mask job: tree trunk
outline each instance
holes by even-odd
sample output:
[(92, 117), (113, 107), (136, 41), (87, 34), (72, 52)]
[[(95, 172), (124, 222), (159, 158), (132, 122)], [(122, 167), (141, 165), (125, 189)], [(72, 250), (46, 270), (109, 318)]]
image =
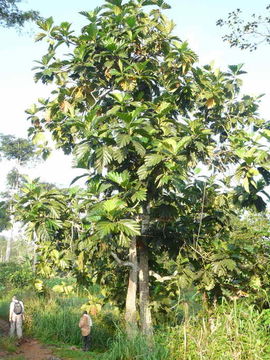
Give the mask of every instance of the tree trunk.
[(33, 262), (32, 269), (33, 267), (33, 272), (36, 272), (37, 255), (37, 235), (35, 230), (34, 229), (33, 240)]
[(153, 332), (152, 327), (152, 321), (150, 308), (149, 303), (149, 278), (148, 255), (148, 248), (146, 244), (141, 244), (139, 250), (140, 267), (139, 274), (139, 280), (140, 302), (140, 313), (141, 327), (143, 334), (148, 336), (152, 336)]
[(149, 211), (150, 213), (150, 207), (148, 206), (144, 208), (141, 232), (143, 238), (140, 243), (139, 250), (139, 289), (140, 297), (139, 295), (140, 305), (140, 317), (142, 333), (150, 337), (153, 335), (152, 322), (151, 313), (149, 303), (149, 275), (148, 252), (148, 242), (146, 237), (148, 233), (150, 220)]
[(135, 266), (130, 268), (129, 276), (129, 280), (126, 298), (126, 310), (125, 312), (126, 328), (128, 336), (131, 337), (135, 335), (137, 331), (137, 317), (136, 306), (137, 284), (138, 271), (137, 256), (137, 242), (135, 236), (132, 240), (129, 251), (129, 261)]
[(5, 262), (9, 262), (10, 260), (11, 254), (11, 250), (13, 241), (14, 233), (14, 226), (15, 220), (14, 222), (14, 217), (12, 214), (11, 219), (11, 227), (9, 236), (7, 238), (6, 250), (5, 257)]
[(7, 238), (6, 250), (5, 257), (5, 262), (9, 262), (10, 260), (11, 252), (12, 242), (12, 238), (13, 237), (9, 236)]
[(15, 221), (15, 217), (13, 213), (14, 210), (13, 206), (13, 202), (14, 196), (17, 191), (19, 186), (18, 178), (17, 176), (14, 182), (14, 186), (11, 190), (10, 192), (11, 194), (11, 198), (9, 208), (10, 214), (10, 222), (11, 224), (10, 235), (7, 239), (7, 244), (6, 248), (5, 261), (8, 262), (10, 261), (12, 245), (14, 238), (14, 231)]

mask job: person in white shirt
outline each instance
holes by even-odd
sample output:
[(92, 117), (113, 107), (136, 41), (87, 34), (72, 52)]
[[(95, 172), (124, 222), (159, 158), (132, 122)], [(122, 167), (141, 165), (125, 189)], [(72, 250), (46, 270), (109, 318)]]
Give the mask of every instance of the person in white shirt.
[(89, 351), (90, 347), (90, 336), (92, 324), (92, 320), (90, 316), (88, 315), (87, 311), (84, 311), (81, 318), (80, 317), (79, 326), (80, 327), (83, 340), (83, 351)]
[(10, 336), (12, 336), (12, 337), (16, 334), (18, 339), (22, 339), (22, 326), (24, 318), (24, 307), (23, 302), (18, 300), (16, 296), (13, 296), (12, 300), (10, 304), (9, 312), (10, 332)]

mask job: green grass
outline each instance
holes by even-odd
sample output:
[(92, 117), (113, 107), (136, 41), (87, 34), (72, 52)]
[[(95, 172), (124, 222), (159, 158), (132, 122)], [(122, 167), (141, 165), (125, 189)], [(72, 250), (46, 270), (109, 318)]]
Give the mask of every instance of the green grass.
[[(81, 333), (78, 324), (81, 314), (80, 306), (74, 306), (74, 299), (71, 299), (71, 303), (67, 302), (59, 304), (59, 300), (55, 302), (55, 301), (44, 303), (39, 302), (35, 303), (32, 301), (30, 310), (31, 314), (31, 318), (28, 317), (27, 322), (28, 333), (29, 335), (33, 334), (40, 339), (47, 342), (58, 343), (60, 342), (77, 346), (81, 346)], [(108, 341), (113, 338), (115, 327), (111, 318), (104, 313), (100, 316), (93, 319), (94, 323), (92, 330), (92, 345), (95, 350), (106, 349)]]
[(245, 304), (234, 304), (230, 303), (219, 306), (209, 315), (204, 314), (199, 317), (190, 319), (184, 324), (166, 332), (168, 338), (163, 340), (170, 351), (170, 359), (195, 360), (270, 360), (269, 332), (268, 328), (263, 325), (261, 313), (252, 306)]
[(65, 348), (61, 348), (63, 349), (57, 349), (53, 350), (53, 351), (55, 355), (60, 357), (61, 358), (65, 358), (77, 360), (85, 360), (89, 359), (94, 360), (101, 360), (101, 355), (90, 351), (91, 352), (84, 352), (80, 350), (73, 350)]
[(102, 360), (161, 360), (170, 360), (169, 351), (155, 339), (150, 345), (147, 340), (143, 335), (139, 335), (129, 340), (124, 333), (120, 332), (119, 333), (111, 344), (109, 351), (103, 354)]
[[(89, 359), (98, 360), (270, 360), (270, 310), (259, 311), (245, 300), (233, 303), (225, 303), (218, 305), (210, 311), (201, 311), (190, 317), (187, 321), (175, 326), (161, 323), (155, 330), (155, 334), (153, 342), (150, 346), (142, 335), (131, 340), (127, 338), (121, 328), (121, 321), (111, 313), (103, 311), (100, 315), (93, 317), (94, 323), (92, 331), (91, 348), (92, 352), (86, 353), (81, 351), (81, 337), (78, 323), (81, 313), (81, 305), (88, 299), (81, 297), (69, 297), (47, 298), (35, 296), (25, 293), (22, 297), (24, 301), (27, 315), (24, 329), (29, 336), (35, 336), (45, 343), (52, 345), (52, 349), (59, 358), (78, 359), (85, 360)], [(10, 295), (6, 294), (0, 301), (0, 316), (7, 317)], [(15, 348), (9, 339), (1, 339), (2, 345), (9, 351)], [(71, 349), (74, 345), (79, 349)]]
[(4, 300), (5, 301), (0, 301), (0, 318), (7, 320), (8, 320), (9, 306), (9, 302)]
[(0, 350), (6, 351), (12, 353), (16, 351), (17, 349), (16, 345), (15, 344), (15, 339), (7, 337), (1, 337), (0, 340)]

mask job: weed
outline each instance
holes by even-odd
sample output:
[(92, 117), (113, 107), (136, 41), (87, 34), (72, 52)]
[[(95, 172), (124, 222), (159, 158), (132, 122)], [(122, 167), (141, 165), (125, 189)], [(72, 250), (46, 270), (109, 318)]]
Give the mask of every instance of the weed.
[(15, 344), (15, 339), (7, 337), (1, 337), (0, 340), (0, 349), (4, 351), (6, 351), (12, 353), (16, 351), (17, 349), (16, 345)]

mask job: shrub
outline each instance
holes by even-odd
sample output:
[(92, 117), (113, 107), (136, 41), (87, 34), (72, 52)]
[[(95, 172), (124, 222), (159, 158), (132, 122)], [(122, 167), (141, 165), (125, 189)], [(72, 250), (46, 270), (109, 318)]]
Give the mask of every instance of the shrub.
[(28, 264), (26, 265), (22, 265), (14, 263), (0, 263), (0, 281), (1, 287), (6, 288), (19, 288), (21, 289), (28, 286), (33, 284), (34, 278), (34, 274), (32, 270)]

